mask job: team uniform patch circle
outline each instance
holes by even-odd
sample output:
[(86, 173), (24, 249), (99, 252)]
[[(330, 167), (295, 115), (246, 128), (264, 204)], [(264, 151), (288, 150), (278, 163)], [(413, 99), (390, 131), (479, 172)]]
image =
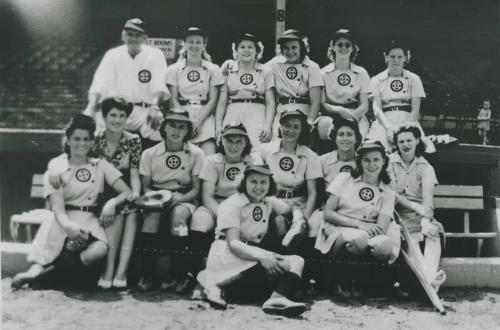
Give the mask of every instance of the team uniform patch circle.
[(226, 176), (230, 181), (234, 181), (238, 176), (241, 173), (239, 168), (235, 167), (230, 167), (226, 172)]
[(364, 201), (371, 201), (374, 197), (374, 192), (371, 188), (365, 187), (366, 188), (362, 188), (359, 192), (359, 197)]
[(261, 207), (260, 206), (256, 206), (253, 211), (252, 213), (253, 217), (254, 220), (258, 222), (258, 221), (262, 220), (263, 215), (263, 211)]
[(345, 86), (351, 83), (351, 77), (347, 74), (343, 73), (344, 74), (340, 74), (337, 78), (337, 82), (340, 84), (338, 85)]
[(286, 75), (288, 79), (295, 79), (297, 77), (298, 73), (297, 69), (294, 67), (288, 67), (286, 71)]
[(199, 80), (200, 79), (200, 75), (198, 71), (191, 71), (187, 73), (187, 79), (191, 82), (195, 82)]
[(177, 169), (181, 165), (181, 161), (180, 157), (179, 157), (175, 155), (170, 155), (166, 160), (166, 165), (171, 169)]
[(390, 87), (392, 91), (397, 92), (401, 91), (403, 88), (403, 84), (401, 80), (395, 80), (391, 82)]
[(152, 76), (150, 71), (146, 70), (141, 70), (138, 74), (138, 78), (141, 83), (148, 83), (151, 79)]
[(90, 180), (91, 176), (91, 174), (89, 170), (85, 169), (79, 169), (75, 174), (76, 179), (81, 182), (87, 182)]
[(339, 172), (349, 172), (349, 173), (353, 171), (353, 167), (350, 165), (345, 165), (341, 167)]
[(245, 85), (247, 85), (253, 82), (253, 75), (246, 73), (240, 76), (240, 82)]
[(280, 168), (284, 171), (289, 171), (293, 169), (294, 165), (293, 159), (289, 157), (283, 157), (279, 162), (279, 164)]

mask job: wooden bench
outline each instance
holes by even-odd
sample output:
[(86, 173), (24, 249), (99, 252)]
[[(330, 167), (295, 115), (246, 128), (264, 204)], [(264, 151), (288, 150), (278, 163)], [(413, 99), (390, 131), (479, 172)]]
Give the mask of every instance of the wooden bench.
[[(44, 219), (43, 217), (37, 217), (37, 212), (39, 210), (33, 210), (29, 212), (24, 212), (21, 214), (13, 215), (10, 220), (10, 230), (11, 236), (15, 241), (19, 236), (19, 232), (20, 228), (24, 228), (26, 234), (26, 238), (27, 242), (31, 242), (34, 236), (34, 229), (40, 225)], [(42, 174), (34, 174), (32, 178), (32, 183), (30, 195), (31, 199), (37, 199), (41, 200), (40, 204), (42, 205), (45, 200), (44, 195), (43, 183), (44, 175)]]
[(476, 257), (480, 257), (481, 252), (484, 239), (491, 238), (495, 238), (498, 234), (495, 232), (470, 232), (470, 210), (484, 210), (483, 193), (483, 186), (470, 186), (440, 185), (436, 187), (434, 194), (434, 207), (437, 209), (446, 209), (463, 210), (463, 232), (445, 232), (445, 238), (458, 238), (477, 239), (478, 244), (477, 245)]

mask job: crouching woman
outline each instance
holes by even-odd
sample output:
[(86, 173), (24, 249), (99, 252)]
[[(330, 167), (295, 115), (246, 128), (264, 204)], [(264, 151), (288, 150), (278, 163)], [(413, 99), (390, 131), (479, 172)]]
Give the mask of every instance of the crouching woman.
[(268, 231), (271, 212), (278, 214), (284, 214), (292, 212), (292, 206), (272, 196), (276, 187), (275, 183), (272, 178), (272, 173), (266, 165), (252, 165), (246, 169), (237, 193), (221, 203), (218, 213), (216, 233), (216, 240), (212, 245), (208, 256), (206, 269), (198, 274), (198, 280), (205, 289), (208, 301), (216, 307), (226, 307), (226, 302), (222, 297), (222, 289), (230, 296), (230, 291), (234, 286), (259, 289), (266, 296), (271, 295), (264, 303), (262, 307), (265, 312), (292, 316), (299, 315), (304, 312), (306, 308), (305, 304), (291, 301), (300, 285), (304, 261), (301, 257), (294, 255), (283, 256), (266, 249), (265, 236)]

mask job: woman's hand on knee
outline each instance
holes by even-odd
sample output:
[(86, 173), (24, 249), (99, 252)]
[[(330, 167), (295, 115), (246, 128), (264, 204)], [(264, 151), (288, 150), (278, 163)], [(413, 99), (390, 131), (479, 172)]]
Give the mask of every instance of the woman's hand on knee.
[(284, 259), (283, 257), (276, 254), (270, 253), (268, 253), (259, 261), (262, 266), (266, 271), (268, 275), (272, 278), (275, 278), (283, 274), (286, 270), (284, 264)]
[(381, 227), (374, 223), (364, 223), (364, 222), (360, 224), (358, 228), (361, 230), (365, 231), (370, 237), (379, 235), (384, 234), (384, 232)]
[(115, 218), (116, 208), (116, 203), (114, 198), (113, 198), (109, 200), (108, 200), (104, 206), (100, 215), (99, 220), (100, 225), (104, 228), (109, 227), (113, 222)]

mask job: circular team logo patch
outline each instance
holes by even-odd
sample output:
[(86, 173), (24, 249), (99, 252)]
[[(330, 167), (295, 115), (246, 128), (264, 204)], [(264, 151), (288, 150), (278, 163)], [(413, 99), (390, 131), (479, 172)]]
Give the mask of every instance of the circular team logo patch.
[(253, 76), (250, 74), (246, 73), (240, 76), (240, 82), (245, 85), (247, 85), (253, 82)]
[(294, 164), (293, 160), (289, 157), (284, 157), (280, 160), (279, 164), (280, 168), (284, 171), (289, 171), (293, 169), (294, 165)]
[(374, 197), (374, 191), (370, 188), (364, 187), (366, 188), (362, 188), (359, 192), (359, 197), (364, 201), (371, 201)]
[(190, 82), (194, 82), (199, 80), (200, 79), (200, 75), (198, 71), (190, 71), (189, 73), (188, 71), (187, 77)]
[(295, 79), (297, 77), (298, 73), (297, 69), (294, 67), (289, 67), (286, 71), (286, 75), (288, 79)]
[(240, 169), (236, 167), (230, 167), (226, 172), (226, 176), (230, 181), (234, 181), (240, 173)]
[(337, 80), (339, 84), (339, 85), (344, 86), (349, 85), (351, 81), (351, 77), (347, 74), (343, 73), (338, 76)]
[(353, 167), (349, 165), (345, 165), (340, 168), (340, 172), (349, 172), (349, 173), (353, 171)]
[(399, 80), (395, 80), (391, 82), (390, 87), (392, 91), (398, 92), (402, 90), (403, 89), (403, 85), (402, 81)]
[(260, 221), (262, 218), (263, 216), (263, 212), (261, 208), (262, 207), (256, 206), (253, 211), (253, 219), (256, 221)]
[(76, 173), (75, 175), (77, 180), (81, 182), (86, 182), (90, 180), (91, 176), (91, 174), (89, 170), (85, 169), (79, 169)]
[(148, 83), (151, 79), (151, 72), (147, 70), (141, 70), (138, 74), (139, 81), (143, 83)]
[(166, 165), (171, 169), (177, 169), (181, 164), (181, 160), (178, 156), (174, 155), (170, 155), (166, 160)]

